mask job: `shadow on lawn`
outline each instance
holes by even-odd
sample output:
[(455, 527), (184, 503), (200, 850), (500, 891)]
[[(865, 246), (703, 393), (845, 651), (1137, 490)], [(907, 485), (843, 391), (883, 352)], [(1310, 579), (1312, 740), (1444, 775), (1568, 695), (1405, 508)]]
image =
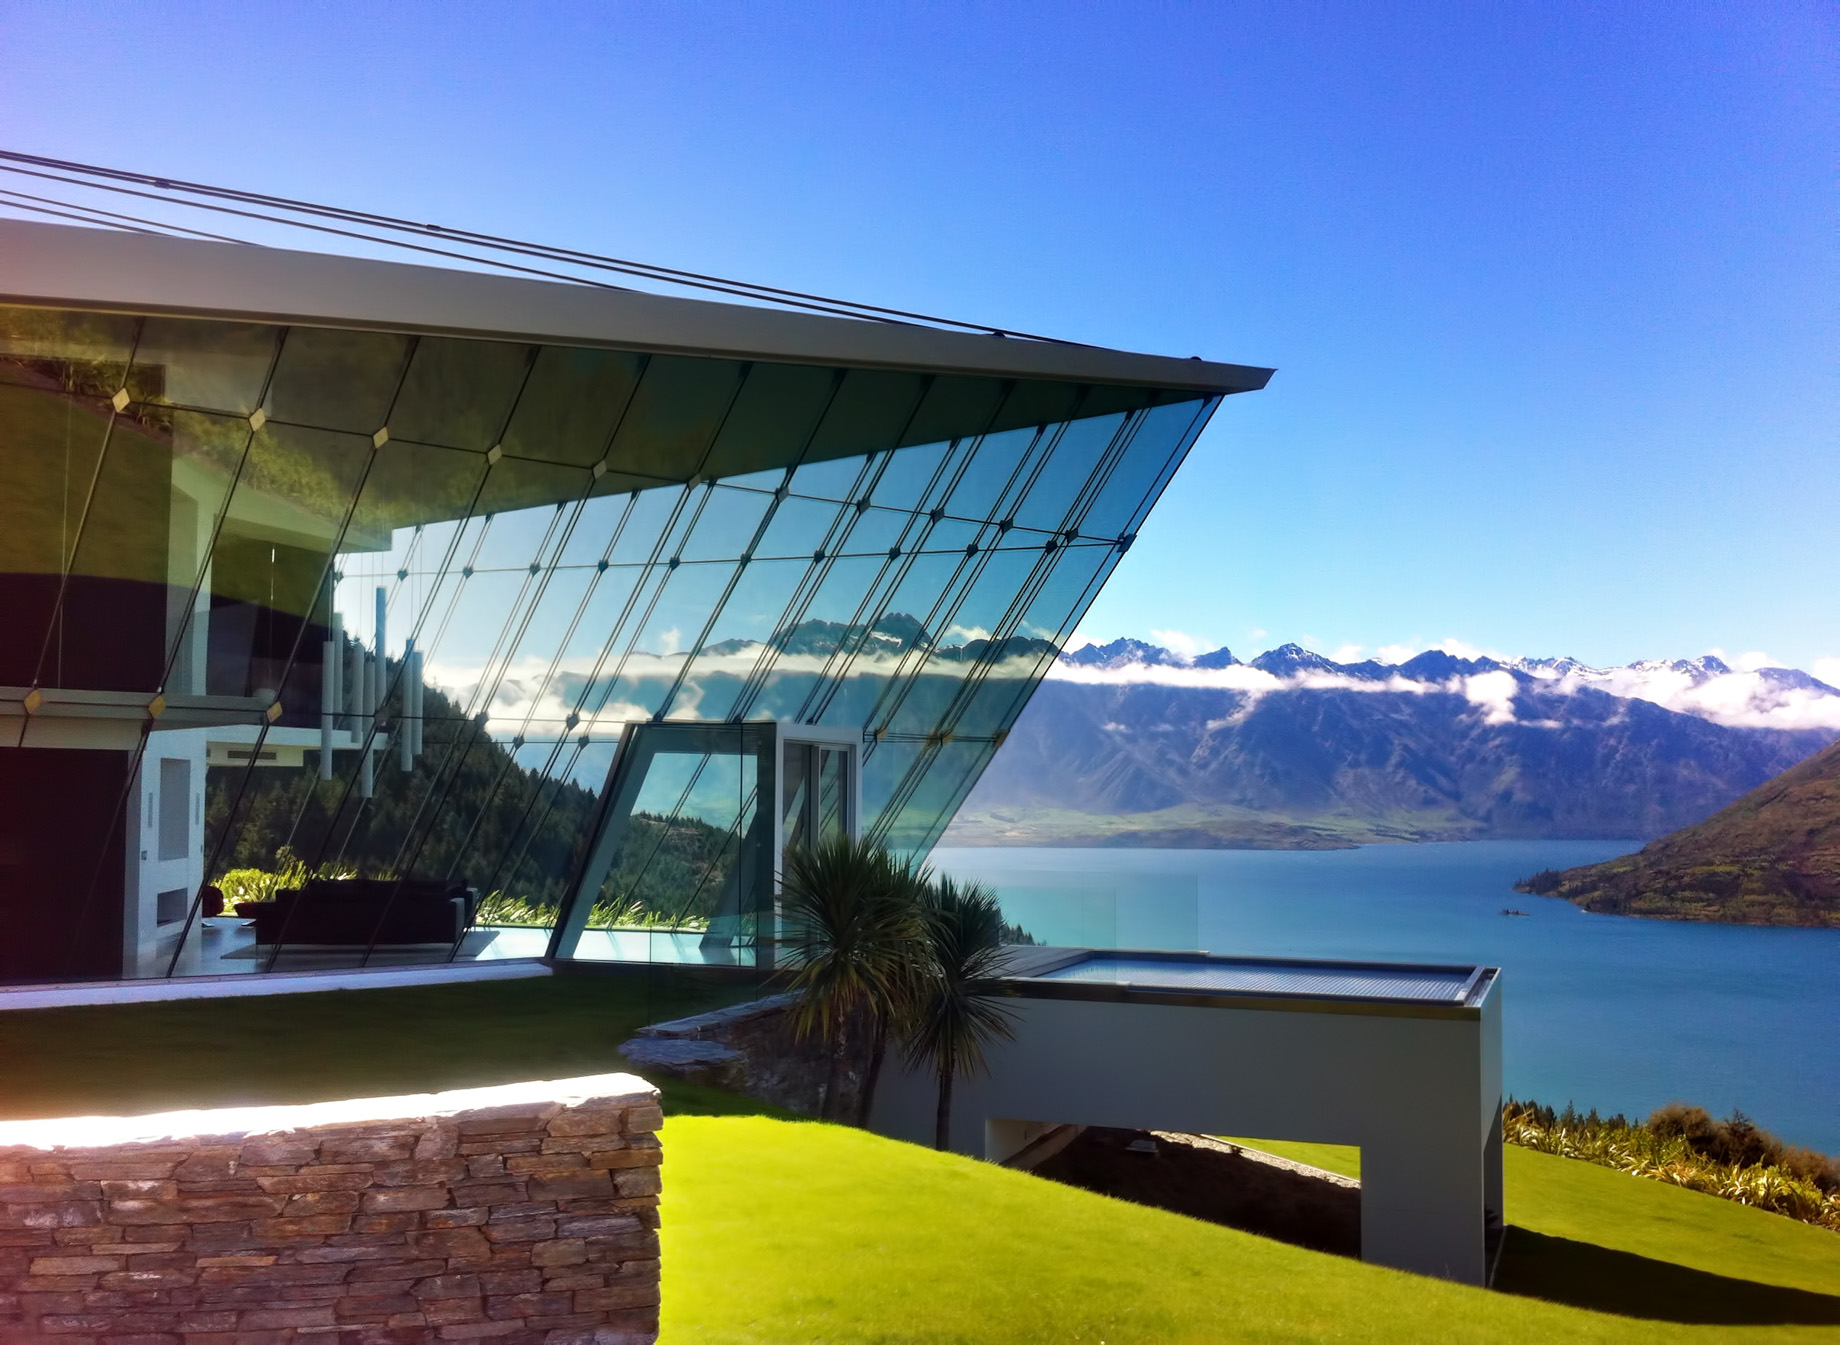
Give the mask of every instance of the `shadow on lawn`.
[(1541, 1234), (1510, 1225), (1493, 1287), (1499, 1291), (1630, 1317), (1687, 1324), (1754, 1325), (1840, 1325), (1840, 1297), (1724, 1276), (1593, 1244)]

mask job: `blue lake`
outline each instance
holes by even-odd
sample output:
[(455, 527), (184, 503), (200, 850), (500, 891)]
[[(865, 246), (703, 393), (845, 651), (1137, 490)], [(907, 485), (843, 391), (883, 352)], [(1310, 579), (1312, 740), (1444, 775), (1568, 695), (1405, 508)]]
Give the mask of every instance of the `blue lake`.
[[(1840, 1154), (1840, 930), (1790, 930), (1595, 916), (1562, 901), (1513, 893), (1512, 882), (1539, 870), (1599, 861), (1637, 848), (1633, 842), (1500, 842), (1383, 846), (1322, 852), (939, 848), (931, 859), (940, 871), (987, 881), (1001, 892), (1007, 914), (1047, 942), (1200, 948), (1226, 954), (1485, 963), (1503, 968), (1505, 1085), (1515, 1096), (1637, 1116), (1676, 1098), (1724, 1115), (1737, 1107), (1786, 1140)], [(1527, 912), (1527, 918), (1503, 917), (1503, 907)]]

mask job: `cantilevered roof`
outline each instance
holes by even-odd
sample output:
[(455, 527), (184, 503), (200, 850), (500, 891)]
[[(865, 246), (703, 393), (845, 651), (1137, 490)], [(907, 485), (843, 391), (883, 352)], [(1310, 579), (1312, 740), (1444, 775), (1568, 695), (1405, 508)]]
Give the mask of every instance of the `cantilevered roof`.
[(1094, 346), (961, 333), (902, 323), (871, 321), (267, 247), (184, 239), (0, 219), (0, 303), (119, 312), (154, 313), (572, 345), (777, 362), (1117, 385), (1207, 396), (1252, 391), (1264, 387), (1273, 370), (1234, 364), (1133, 353)]

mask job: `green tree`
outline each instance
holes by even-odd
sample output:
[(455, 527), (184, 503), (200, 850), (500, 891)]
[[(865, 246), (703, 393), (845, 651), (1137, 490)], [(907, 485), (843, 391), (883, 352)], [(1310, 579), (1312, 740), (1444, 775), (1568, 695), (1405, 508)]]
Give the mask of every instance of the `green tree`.
[(818, 1037), (826, 1043), (829, 1062), (820, 1115), (838, 1120), (838, 1101), (851, 1026), (867, 1025), (871, 1038), (871, 1065), (859, 1114), (865, 1116), (889, 1030), (914, 998), (920, 952), (929, 945), (919, 891), (925, 884), (924, 876), (874, 842), (837, 834), (809, 847), (790, 846), (785, 857), (781, 891), (792, 989), (798, 997), (790, 1013), (794, 1033), (803, 1040)]
[(1002, 949), (1003, 919), (996, 895), (978, 883), (961, 884), (943, 876), (928, 885), (922, 909), (926, 954), (916, 991), (904, 1016), (906, 1058), (914, 1069), (931, 1068), (939, 1082), (934, 1145), (942, 1150), (948, 1147), (954, 1077), (984, 1068), (985, 1048), (996, 1039), (1012, 1037), (1013, 1011), (999, 1000), (996, 985), (1006, 960)]

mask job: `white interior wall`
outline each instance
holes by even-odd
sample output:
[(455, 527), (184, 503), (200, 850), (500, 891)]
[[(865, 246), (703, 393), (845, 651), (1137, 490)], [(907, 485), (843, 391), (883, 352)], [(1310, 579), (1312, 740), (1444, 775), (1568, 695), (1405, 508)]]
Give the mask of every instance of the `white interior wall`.
[[(157, 731), (149, 734), (131, 794), (137, 805), (137, 818), (126, 829), (127, 846), (123, 930), (123, 973), (128, 977), (164, 974), (193, 899), (202, 883), (207, 729)], [(194, 971), (200, 940), (195, 929), (178, 970), (182, 974)]]

